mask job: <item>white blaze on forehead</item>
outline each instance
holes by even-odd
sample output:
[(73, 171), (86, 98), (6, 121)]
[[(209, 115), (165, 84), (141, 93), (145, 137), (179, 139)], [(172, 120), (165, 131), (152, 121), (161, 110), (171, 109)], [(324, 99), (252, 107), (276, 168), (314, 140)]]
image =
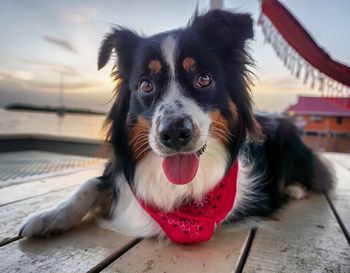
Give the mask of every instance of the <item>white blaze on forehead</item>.
[(174, 37), (169, 35), (169, 36), (164, 39), (161, 46), (161, 50), (164, 58), (169, 67), (170, 71), (171, 78), (174, 79), (175, 77), (175, 68), (176, 48), (176, 41)]
[(181, 99), (183, 96), (180, 91), (180, 88), (178, 82), (174, 79), (172, 80), (171, 80), (168, 86), (168, 89), (167, 94), (163, 99), (162, 104), (166, 103), (167, 104), (171, 104), (175, 102), (175, 100)]

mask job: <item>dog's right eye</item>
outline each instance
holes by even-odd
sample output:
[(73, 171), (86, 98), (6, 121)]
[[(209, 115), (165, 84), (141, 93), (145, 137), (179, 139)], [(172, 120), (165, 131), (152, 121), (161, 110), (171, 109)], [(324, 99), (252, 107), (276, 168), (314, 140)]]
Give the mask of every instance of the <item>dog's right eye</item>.
[(139, 90), (143, 93), (150, 93), (154, 90), (152, 82), (148, 80), (142, 80), (139, 85)]
[(209, 87), (211, 85), (212, 81), (212, 80), (209, 74), (200, 74), (197, 79), (197, 86), (202, 88)]

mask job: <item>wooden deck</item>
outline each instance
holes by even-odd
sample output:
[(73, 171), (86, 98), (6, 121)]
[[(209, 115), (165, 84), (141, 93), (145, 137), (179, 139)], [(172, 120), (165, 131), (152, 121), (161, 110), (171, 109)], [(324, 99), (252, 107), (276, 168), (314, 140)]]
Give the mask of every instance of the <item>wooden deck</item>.
[[(213, 239), (205, 243), (187, 246), (161, 243), (151, 240), (143, 240), (136, 238), (126, 237), (112, 231), (106, 230), (93, 224), (84, 224), (65, 234), (48, 239), (21, 239), (17, 237), (20, 221), (30, 213), (52, 206), (68, 195), (78, 184), (91, 177), (99, 175), (103, 168), (101, 160), (91, 161), (80, 158), (80, 165), (62, 168), (58, 171), (39, 171), (38, 166), (22, 166), (22, 173), (26, 173), (25, 179), (15, 178), (14, 183), (4, 175), (13, 171), (14, 165), (5, 160), (16, 155), (7, 154), (0, 163), (0, 223), (0, 272), (124, 272), (138, 272), (142, 273), (157, 272), (216, 272), (286, 272), (290, 273), (313, 272), (350, 272), (350, 155), (329, 153), (324, 155), (334, 164), (338, 182), (337, 188), (327, 195), (313, 195), (306, 199), (291, 203), (274, 218), (262, 222), (258, 229), (224, 227), (217, 231)], [(21, 154), (19, 159), (24, 159), (25, 155)]]

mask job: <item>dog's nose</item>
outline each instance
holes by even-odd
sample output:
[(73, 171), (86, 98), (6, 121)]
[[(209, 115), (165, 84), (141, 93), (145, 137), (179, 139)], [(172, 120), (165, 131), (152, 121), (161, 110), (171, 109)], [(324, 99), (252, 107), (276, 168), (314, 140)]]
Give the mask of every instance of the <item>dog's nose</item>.
[(191, 119), (186, 117), (184, 118), (180, 118), (175, 120), (169, 121), (162, 125), (159, 132), (160, 138), (161, 143), (170, 148), (176, 149), (178, 151), (184, 146), (192, 139), (193, 135), (193, 125)]

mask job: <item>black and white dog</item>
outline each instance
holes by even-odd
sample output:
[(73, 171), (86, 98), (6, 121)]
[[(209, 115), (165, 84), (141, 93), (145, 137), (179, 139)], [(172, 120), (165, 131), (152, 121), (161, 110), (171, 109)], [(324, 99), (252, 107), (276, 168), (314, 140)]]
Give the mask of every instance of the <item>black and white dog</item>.
[(165, 234), (175, 242), (184, 243), (204, 241), (211, 237), (215, 226), (222, 222), (238, 222), (251, 217), (265, 217), (281, 207), (289, 197), (300, 199), (306, 196), (306, 190), (327, 191), (332, 187), (332, 176), (326, 165), (302, 142), (295, 127), (286, 119), (253, 113), (251, 97), (249, 88), (250, 74), (247, 66), (252, 65), (252, 60), (246, 52), (246, 42), (254, 36), (251, 15), (216, 10), (200, 15), (196, 14), (186, 27), (148, 37), (141, 37), (126, 28), (118, 27), (104, 39), (99, 53), (98, 64), (99, 69), (105, 65), (114, 51), (119, 56), (114, 73), (117, 84), (115, 92), (116, 99), (107, 118), (108, 140), (113, 146), (114, 155), (107, 164), (103, 175), (86, 182), (70, 197), (53, 208), (33, 214), (22, 225), (20, 235), (27, 237), (34, 236), (46, 236), (67, 230), (78, 224), (87, 213), (97, 209), (105, 213), (102, 222), (111, 228), (125, 234), (141, 237), (161, 236)]

